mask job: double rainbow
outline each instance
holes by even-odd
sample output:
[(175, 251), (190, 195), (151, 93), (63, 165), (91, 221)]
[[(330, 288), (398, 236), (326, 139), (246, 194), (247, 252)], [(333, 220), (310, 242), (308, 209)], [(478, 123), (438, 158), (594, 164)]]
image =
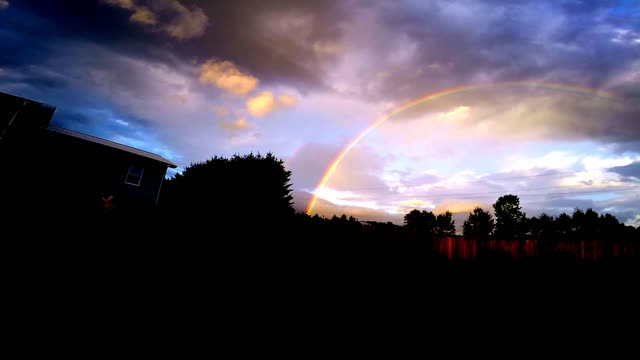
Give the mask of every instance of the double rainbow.
[(352, 139), (347, 144), (337, 155), (324, 172), (306, 209), (306, 213), (310, 216), (317, 201), (319, 191), (325, 186), (333, 173), (348, 153), (367, 135), (383, 123), (394, 116), (404, 111), (426, 102), (450, 95), (474, 90), (483, 88), (516, 86), (519, 87), (530, 87), (545, 88), (572, 92), (585, 95), (601, 97), (609, 99), (616, 98), (613, 94), (607, 91), (574, 85), (548, 82), (500, 82), (496, 83), (476, 84), (456, 87), (429, 94), (408, 102), (395, 108), (376, 119), (363, 131)]

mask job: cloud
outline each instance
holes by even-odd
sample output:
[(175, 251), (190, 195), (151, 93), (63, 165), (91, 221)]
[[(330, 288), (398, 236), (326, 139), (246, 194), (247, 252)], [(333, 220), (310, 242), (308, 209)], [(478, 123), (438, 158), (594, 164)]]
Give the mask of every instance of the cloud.
[(2, 10), (7, 9), (10, 5), (9, 1), (7, 0), (0, 0), (0, 10)]
[(640, 161), (636, 161), (622, 166), (612, 167), (609, 171), (626, 177), (633, 178), (640, 180)]
[[(458, 213), (469, 214), (474, 208), (479, 206), (485, 210), (492, 210), (491, 205), (485, 202), (480, 202), (476, 200), (470, 200), (462, 199), (458, 200), (454, 199), (449, 199), (440, 201), (433, 211), (436, 214), (445, 213), (443, 212), (449, 211), (453, 213)], [(457, 222), (456, 226), (457, 225), (463, 225)]]
[(439, 114), (439, 117), (444, 118), (453, 118), (459, 116), (468, 112), (470, 108), (467, 106), (459, 106), (454, 109), (448, 112), (443, 113)]
[(172, 13), (172, 18), (162, 29), (171, 36), (180, 40), (198, 37), (204, 34), (208, 22), (208, 18), (201, 8), (194, 6), (190, 9), (188, 8), (178, 1), (164, 0), (166, 1), (156, 1), (154, 8), (160, 11)]
[(157, 20), (156, 16), (149, 8), (135, 4), (133, 0), (103, 0), (104, 3), (117, 7), (128, 10), (133, 11), (129, 19), (131, 22), (146, 25), (156, 25), (158, 21)]
[[(594, 141), (602, 145), (614, 145), (617, 151), (640, 151), (640, 126), (632, 120), (640, 115), (640, 107), (630, 99), (615, 99), (599, 97), (588, 91), (577, 93), (566, 88), (554, 88), (542, 84), (538, 86), (530, 85), (493, 86), (460, 92), (418, 103), (395, 115), (381, 126), (376, 132), (388, 132), (392, 142), (398, 142), (398, 146), (406, 147), (412, 144), (425, 144), (425, 136), (429, 136), (430, 149), (438, 147), (444, 140), (456, 142), (460, 141), (471, 142), (485, 141), (491, 147), (537, 142), (561, 141), (566, 142)], [(443, 116), (451, 113), (450, 117)]]
[[(325, 187), (337, 191), (339, 196), (355, 191), (369, 190), (382, 195), (388, 187), (379, 177), (382, 173), (384, 162), (382, 158), (368, 147), (359, 147), (351, 152), (336, 169)], [(314, 190), (325, 171), (333, 162), (336, 156), (341, 150), (340, 146), (327, 144), (308, 143), (297, 149), (286, 161), (286, 167), (292, 170), (292, 181), (297, 189), (310, 191)], [(371, 195), (366, 194), (367, 200), (373, 199)]]
[[(325, 74), (336, 91), (366, 99), (372, 102), (389, 101), (397, 105), (444, 90), (468, 85), (520, 81), (562, 83), (596, 89), (607, 89), (619, 94), (620, 100), (608, 101), (557, 88), (544, 90), (544, 96), (527, 89), (514, 87), (496, 91), (495, 101), (482, 101), (491, 90), (465, 91), (463, 96), (445, 96), (441, 99), (432, 99), (420, 107), (424, 113), (451, 112), (451, 106), (466, 106), (474, 110), (464, 114), (463, 125), (483, 124), (472, 130), (502, 135), (510, 140), (546, 138), (579, 140), (596, 138), (603, 143), (620, 143), (620, 151), (639, 148), (640, 125), (636, 120), (640, 114), (638, 105), (640, 64), (637, 60), (637, 45), (629, 41), (620, 44), (610, 40), (617, 34), (638, 34), (637, 22), (620, 23), (607, 15), (607, 4), (591, 2), (571, 7), (559, 2), (536, 2), (526, 1), (497, 6), (491, 1), (456, 2), (448, 1), (433, 1), (426, 4), (414, 3), (395, 6), (383, 3), (372, 3), (353, 15), (351, 23), (344, 28), (342, 40), (347, 50)], [(610, 61), (598, 54), (615, 53), (619, 61)], [(620, 83), (625, 83), (623, 92)]]
[(246, 95), (258, 86), (258, 79), (249, 74), (243, 72), (236, 67), (232, 62), (228, 61), (209, 60), (201, 66), (199, 79), (202, 84), (212, 84), (219, 88), (236, 95)]
[(283, 107), (296, 105), (297, 101), (294, 97), (287, 95), (281, 95), (276, 98), (270, 91), (265, 91), (247, 100), (246, 104), (248, 112), (252, 115), (258, 117), (262, 117), (274, 111)]
[(136, 5), (135, 5), (133, 0), (103, 0), (104, 3), (114, 6), (122, 7), (121, 8), (130, 10), (134, 9)]
[(136, 23), (147, 25), (155, 25), (158, 21), (154, 13), (153, 13), (148, 9), (144, 7), (136, 7), (133, 13), (130, 17), (130, 21)]
[(283, 106), (293, 106), (297, 104), (297, 100), (293, 96), (287, 95), (280, 95), (278, 98), (278, 103)]
[(640, 213), (633, 218), (627, 219), (626, 224), (634, 227), (640, 227)]
[[(339, 205), (323, 199), (318, 199), (312, 215), (317, 214), (322, 217), (330, 218), (334, 215), (339, 216), (343, 214), (354, 217), (361, 221), (393, 222), (398, 225), (402, 225), (404, 214), (390, 214), (387, 212), (363, 207), (343, 205)], [(299, 212), (304, 212), (309, 201), (312, 195), (307, 192), (293, 191), (294, 209)]]
[[(117, 135), (131, 143), (134, 138), (143, 150), (154, 152), (154, 149), (171, 149), (172, 155), (167, 157), (183, 167), (192, 162), (203, 160), (215, 155), (230, 155), (253, 150), (266, 152), (271, 149), (261, 144), (256, 145), (254, 140), (235, 137), (231, 139), (227, 130), (216, 121), (212, 121), (212, 103), (220, 103), (224, 99), (206, 92), (193, 75), (198, 68), (189, 63), (175, 62), (169, 66), (162, 62), (130, 56), (98, 46), (81, 43), (76, 43), (67, 48), (61, 48), (49, 54), (40, 66), (24, 66), (13, 72), (16, 76), (0, 78), (0, 87), (6, 91), (54, 105), (58, 108), (53, 120), (59, 125), (109, 139)], [(230, 124), (227, 128), (247, 128), (248, 124), (240, 121)], [(77, 117), (68, 116), (69, 112), (84, 114), (85, 123), (79, 122)], [(124, 128), (113, 119), (119, 119), (130, 124)], [(52, 84), (47, 87), (40, 85), (44, 81)], [(233, 102), (227, 101), (224, 105), (233, 106)], [(41, 82), (31, 82), (32, 77)]]
[[(632, 219), (638, 214), (638, 192), (618, 190), (638, 183), (637, 170), (620, 166), (637, 160), (640, 149), (640, 70), (637, 15), (611, 18), (609, 2), (528, 0), (497, 4), (494, 0), (407, 2), (326, 1), (322, 2), (244, 0), (238, 1), (113, 0), (101, 2), (87, 2), (58, 11), (37, 1), (20, 1), (21, 11), (0, 21), (0, 45), (13, 51), (0, 54), (0, 88), (57, 105), (56, 121), (107, 137), (122, 133), (122, 138), (148, 149), (167, 149), (181, 156), (181, 166), (213, 155), (262, 150), (284, 156), (293, 171), (294, 189), (312, 191), (329, 164), (346, 144), (385, 112), (416, 98), (467, 85), (515, 82), (572, 84), (578, 87), (489, 86), (431, 98), (395, 116), (368, 134), (341, 163), (329, 183), (331, 206), (366, 207), (391, 214), (409, 200), (431, 203), (439, 209), (451, 201), (493, 201), (503, 193), (518, 193), (530, 216), (540, 211), (569, 211), (576, 206), (593, 206)], [(239, 119), (251, 119), (246, 100), (268, 91), (271, 97), (253, 112), (265, 117), (283, 107), (297, 105), (295, 111), (281, 112), (277, 122), (260, 122), (260, 132), (244, 131)], [(559, 175), (564, 171), (619, 166), (611, 171)], [(586, 88), (605, 90), (615, 95), (613, 99), (596, 95)], [(581, 196), (569, 193), (588, 190), (605, 191)], [(45, 40), (47, 47), (20, 46)], [(505, 177), (523, 177), (516, 180), (493, 181)], [(168, 42), (172, 39), (197, 40)]]
[(132, 13), (129, 19), (131, 22), (154, 27), (174, 38), (181, 40), (202, 36), (204, 33), (208, 23), (208, 18), (202, 9), (196, 6), (189, 8), (184, 5), (178, 0), (152, 0), (146, 1), (147, 6), (139, 5), (144, 1), (138, 0), (103, 0), (104, 3), (117, 7), (131, 11)]
[[(477, 82), (531, 79), (582, 84), (589, 87), (600, 87), (607, 77), (625, 67), (634, 57), (632, 47), (615, 44), (611, 39), (616, 30), (612, 19), (604, 15), (603, 3), (584, 3), (576, 10), (557, 2), (533, 2), (527, 1), (509, 4), (497, 8), (493, 1), (476, 1), (463, 5), (455, 2), (433, 1), (428, 4), (399, 7), (391, 7), (386, 4), (374, 4), (372, 24), (377, 25), (377, 30), (383, 38), (393, 40), (395, 44), (404, 44), (380, 59), (379, 63), (393, 69), (394, 77), (388, 79), (381, 91), (383, 95), (409, 98), (435, 90)], [(614, 52), (620, 57), (618, 62), (597, 60), (600, 52)], [(395, 53), (402, 51), (411, 54), (394, 63)], [(421, 65), (428, 65), (421, 76), (414, 76), (415, 69)]]
[(578, 162), (579, 158), (575, 155), (571, 155), (566, 152), (558, 151), (553, 151), (538, 158), (529, 158), (525, 159), (520, 156), (509, 156), (507, 161), (503, 166), (503, 171), (509, 172), (512, 171), (526, 171), (534, 169), (540, 169), (544, 168), (549, 169), (567, 169)]
[[(176, 60), (184, 62), (202, 62), (213, 57), (230, 61), (270, 86), (294, 89), (300, 93), (312, 90), (329, 90), (324, 74), (348, 48), (341, 41), (343, 24), (347, 24), (356, 2), (307, 2), (283, 0), (265, 2), (260, 0), (228, 1), (146, 0), (118, 1), (83, 1), (82, 6), (68, 7), (65, 12), (52, 12), (49, 6), (40, 6), (34, 1), (25, 1), (29, 11), (52, 22), (45, 24), (50, 32), (56, 30), (57, 39), (87, 39), (119, 48), (127, 53), (157, 58), (157, 49), (167, 49)], [(155, 24), (134, 23), (130, 18), (139, 6), (148, 9), (156, 20)], [(169, 44), (164, 36), (148, 36), (150, 33), (185, 40)], [(148, 20), (153, 18), (141, 14), (136, 18)], [(131, 31), (137, 27), (146, 31)], [(4, 63), (4, 56), (0, 55), (0, 62)]]
[(418, 209), (422, 208), (429, 209), (431, 210), (435, 208), (435, 206), (432, 201), (427, 201), (419, 199), (412, 199), (408, 200), (402, 201), (398, 204), (400, 207), (398, 211), (410, 211), (413, 209)]
[(314, 2), (283, 0), (266, 2), (259, 0), (246, 0), (242, 1), (219, 1), (201, 2), (202, 9), (214, 18), (211, 29), (216, 31), (206, 31), (202, 43), (196, 48), (190, 48), (201, 58), (210, 54), (224, 54), (223, 57), (247, 69), (264, 83), (275, 86), (286, 86), (294, 88), (300, 92), (319, 89), (326, 90), (330, 88), (324, 75), (344, 52), (348, 50), (342, 39), (343, 25), (347, 24), (357, 6), (356, 2), (346, 1), (326, 1)]
[(217, 106), (213, 106), (212, 109), (215, 115), (222, 118), (228, 116), (230, 113), (229, 109), (223, 106), (215, 105)]
[(317, 41), (312, 44), (312, 49), (317, 55), (324, 56), (326, 55), (333, 56), (341, 54), (344, 50), (341, 45), (335, 42), (324, 41)]
[(185, 95), (180, 94), (177, 94), (173, 95), (167, 96), (167, 100), (174, 103), (179, 104), (186, 104), (188, 101), (188, 97)]
[(254, 126), (246, 122), (246, 120), (241, 118), (235, 121), (224, 121), (220, 122), (220, 126), (225, 129), (231, 131), (245, 130), (249, 130), (254, 129)]
[(276, 109), (276, 103), (273, 95), (271, 92), (265, 91), (246, 101), (246, 103), (248, 112), (252, 115), (258, 117), (262, 117)]

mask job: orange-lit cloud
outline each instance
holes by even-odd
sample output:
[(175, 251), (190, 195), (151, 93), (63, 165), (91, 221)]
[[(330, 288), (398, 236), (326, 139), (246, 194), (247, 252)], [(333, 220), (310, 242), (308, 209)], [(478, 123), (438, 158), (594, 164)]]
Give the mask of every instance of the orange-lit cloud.
[(246, 103), (248, 112), (252, 115), (257, 117), (261, 117), (267, 114), (272, 111), (276, 109), (276, 103), (273, 95), (271, 92), (265, 91), (246, 101)]
[(2, 10), (7, 9), (10, 5), (10, 3), (6, 0), (0, 0), (0, 10)]
[(249, 130), (253, 129), (254, 127), (253, 125), (249, 124), (246, 120), (241, 118), (235, 121), (224, 121), (220, 122), (220, 126), (225, 129), (230, 131)]
[(460, 199), (450, 199), (448, 200), (444, 200), (439, 202), (433, 211), (436, 214), (440, 214), (449, 211), (453, 213), (468, 213), (472, 212), (474, 208), (478, 206), (482, 208), (486, 211), (492, 211), (491, 205), (483, 204), (477, 201)]
[(199, 79), (202, 84), (212, 84), (219, 88), (236, 95), (245, 95), (254, 89), (255, 89), (258, 84), (258, 79), (249, 74), (245, 73), (240, 70), (231, 61), (225, 61), (209, 60), (201, 66), (201, 69)]
[(293, 97), (288, 95), (280, 95), (278, 98), (279, 105), (280, 104), (284, 106), (293, 106), (297, 104), (297, 100)]
[(287, 95), (280, 95), (277, 99), (270, 91), (265, 91), (246, 101), (247, 111), (252, 115), (258, 117), (262, 117), (273, 111), (286, 106), (293, 106), (298, 102), (294, 97)]

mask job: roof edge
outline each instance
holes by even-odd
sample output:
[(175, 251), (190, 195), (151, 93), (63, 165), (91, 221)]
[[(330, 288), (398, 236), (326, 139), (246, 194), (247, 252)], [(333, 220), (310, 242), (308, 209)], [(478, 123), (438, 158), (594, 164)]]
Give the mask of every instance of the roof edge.
[(61, 134), (75, 137), (83, 140), (92, 141), (98, 143), (103, 143), (103, 145), (109, 146), (113, 144), (111, 147), (126, 151), (130, 149), (134, 151), (128, 151), (133, 154), (144, 156), (150, 159), (165, 163), (171, 168), (177, 168), (177, 165), (171, 161), (157, 154), (151, 152), (127, 145), (92, 135), (61, 127), (53, 125), (47, 125), (46, 130)]

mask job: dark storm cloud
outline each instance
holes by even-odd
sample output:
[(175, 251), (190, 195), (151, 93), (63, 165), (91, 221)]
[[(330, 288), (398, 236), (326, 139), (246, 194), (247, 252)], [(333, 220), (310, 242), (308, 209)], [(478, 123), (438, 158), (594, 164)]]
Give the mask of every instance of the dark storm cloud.
[(211, 19), (211, 26), (200, 41), (182, 43), (182, 49), (202, 62), (210, 57), (215, 57), (230, 60), (249, 71), (263, 82), (286, 82), (299, 87), (301, 91), (310, 88), (325, 88), (323, 75), (328, 66), (339, 54), (338, 43), (351, 12), (349, 8), (350, 1), (303, 1), (281, 0), (269, 1), (247, 0), (245, 1), (214, 1), (199, 4)]
[[(373, 101), (391, 102), (391, 107), (428, 94), (464, 85), (510, 81), (523, 81), (570, 84), (588, 88), (609, 90), (616, 94), (619, 104), (605, 104), (585, 94), (581, 97), (555, 90), (544, 92), (548, 99), (534, 99), (535, 103), (516, 115), (522, 123), (516, 126), (508, 125), (507, 129), (538, 134), (537, 138), (557, 140), (592, 140), (611, 145), (619, 151), (640, 151), (640, 89), (640, 23), (637, 9), (627, 4), (604, 1), (486, 1), (375, 2), (360, 1), (351, 15), (356, 19), (364, 13), (371, 18), (356, 30), (348, 27), (345, 33), (362, 32), (370, 35), (347, 37), (349, 50), (364, 55), (371, 60), (354, 64), (347, 75), (353, 85), (348, 94)], [(495, 121), (515, 106), (527, 103), (535, 89), (510, 88), (504, 91), (473, 92), (464, 96), (463, 105), (471, 106), (474, 112), (472, 123)], [(415, 108), (395, 116), (393, 121), (452, 109), (461, 105), (462, 96), (451, 96), (436, 102), (429, 102), (428, 108)]]
[(616, 167), (609, 169), (609, 171), (614, 173), (619, 174), (627, 178), (635, 178), (633, 179), (628, 179), (638, 181), (640, 178), (640, 160), (630, 164), (626, 166)]
[[(31, 92), (46, 93), (46, 90), (65, 90), (69, 92), (83, 92), (74, 81), (88, 76), (90, 69), (102, 68), (105, 73), (119, 64), (107, 64), (108, 59), (103, 56), (106, 48), (113, 53), (125, 54), (132, 58), (153, 60), (175, 65), (177, 59), (166, 50), (158, 37), (149, 36), (139, 31), (133, 31), (130, 24), (112, 8), (103, 6), (91, 1), (22, 1), (13, 5), (9, 9), (0, 13), (0, 45), (5, 51), (0, 51), (0, 85), (6, 88), (32, 88)], [(129, 68), (116, 68), (119, 76), (117, 80), (122, 86), (135, 85), (139, 77), (136, 73), (124, 74)], [(46, 102), (52, 96), (48, 93), (42, 100)]]
[(8, 58), (16, 62), (26, 62), (35, 60), (27, 55), (41, 56), (53, 48), (61, 46), (70, 41), (97, 43), (128, 53), (141, 53), (154, 52), (154, 48), (161, 46), (164, 40), (160, 35), (145, 33), (129, 22), (126, 16), (116, 9), (102, 5), (97, 1), (82, 1), (64, 0), (42, 1), (27, 0), (14, 3), (9, 10), (0, 13), (0, 39), (10, 46), (11, 51), (2, 53), (1, 58), (4, 64)]
[[(5, 31), (21, 35), (12, 43), (40, 43), (72, 38), (101, 43), (128, 53), (157, 58), (166, 50), (181, 60), (202, 63), (212, 58), (232, 61), (262, 81), (295, 85), (301, 90), (328, 87), (326, 75), (343, 54), (360, 46), (343, 42), (345, 32), (354, 31), (352, 21), (364, 13), (372, 14), (379, 29), (370, 38), (370, 42), (379, 42), (375, 64), (391, 67), (392, 75), (384, 79), (380, 88), (362, 95), (381, 100), (413, 98), (427, 92), (478, 81), (521, 80), (527, 79), (577, 83), (592, 87), (603, 86), (610, 77), (640, 56), (640, 46), (633, 46), (626, 42), (614, 42), (615, 28), (637, 26), (624, 21), (625, 16), (612, 15), (611, 2), (561, 2), (519, 1), (515, 2), (473, 1), (458, 3), (447, 1), (424, 2), (413, 6), (398, 6), (398, 2), (310, 1), (277, 0), (267, 2), (255, 0), (198, 2), (181, 0), (180, 4), (187, 9), (200, 9), (209, 21), (205, 32), (193, 38), (176, 41), (166, 34), (130, 20), (131, 12), (103, 1), (61, 1), (23, 1), (0, 14), (6, 24)], [(400, 36), (415, 47), (410, 59), (399, 63), (391, 63), (385, 50)], [(169, 1), (137, 0), (135, 4), (145, 5), (150, 9)], [(32, 49), (20, 49), (22, 56), (37, 56)], [(6, 54), (0, 56), (3, 63), (11, 62)], [(363, 72), (363, 81), (374, 75)], [(28, 26), (35, 21), (41, 22), (40, 26)]]
[(524, 196), (520, 196), (523, 208), (529, 217), (538, 216), (545, 212), (548, 215), (556, 216), (564, 212), (571, 215), (575, 209), (580, 209), (585, 210), (590, 208), (596, 210), (596, 202), (592, 200), (571, 198), (570, 196), (562, 197), (550, 198), (538, 203)]
[(172, 57), (163, 57), (170, 52), (177, 60), (202, 63), (212, 58), (232, 61), (264, 82), (287, 83), (299, 87), (301, 91), (312, 88), (326, 88), (322, 74), (341, 51), (339, 43), (345, 21), (350, 17), (349, 2), (281, 1), (214, 1), (208, 2), (153, 0), (137, 0), (132, 3), (144, 5), (150, 9), (165, 9), (176, 2), (186, 9), (196, 10), (208, 19), (206, 28), (201, 33), (177, 40), (168, 32), (158, 31), (153, 27), (130, 21), (131, 12), (103, 1), (79, 1), (65, 0), (43, 1), (23, 1), (0, 13), (0, 40), (4, 47), (13, 51), (0, 53), (0, 64), (16, 66), (46, 58), (52, 47), (58, 47), (70, 41), (97, 43), (119, 52), (134, 56), (170, 62)]
[[(516, 2), (468, 1), (457, 3), (446, 1), (436, 1), (410, 9), (386, 3), (376, 3), (379, 22), (390, 32), (405, 34), (410, 38), (416, 49), (410, 62), (394, 69), (394, 76), (388, 78), (379, 96), (397, 96), (409, 98), (441, 88), (472, 83), (484, 79), (488, 81), (540, 80), (572, 83), (592, 87), (602, 87), (611, 76), (623, 69), (640, 55), (640, 48), (629, 43), (612, 41), (618, 33), (619, 27), (638, 31), (637, 25), (621, 22), (619, 18), (611, 15), (605, 5), (611, 6), (611, 2), (590, 1), (572, 4), (556, 1), (520, 1)], [(416, 77), (414, 72), (420, 65), (425, 66), (422, 76)]]
[[(42, 57), (38, 63), (27, 63), (16, 66), (1, 64), (0, 88), (16, 95), (35, 99), (57, 107), (58, 111), (63, 113), (66, 125), (74, 124), (80, 113), (96, 109), (115, 111), (113, 103), (130, 104), (129, 113), (136, 104), (141, 104), (149, 99), (166, 97), (171, 88), (148, 76), (149, 63), (133, 58), (119, 55), (103, 48), (82, 43), (67, 42), (63, 51), (42, 49)], [(122, 115), (130, 118), (128, 122), (146, 125), (146, 120), (128, 115)], [(96, 118), (94, 126), (106, 125)], [(174, 85), (176, 93), (180, 90), (179, 85)], [(121, 110), (125, 110), (126, 106), (121, 106)], [(77, 125), (83, 125), (82, 120)]]
[[(85, 95), (84, 100), (92, 106), (112, 100), (127, 104), (129, 110), (137, 108), (135, 100), (175, 95), (161, 93), (140, 73), (145, 62), (176, 68), (189, 64), (196, 67), (212, 59), (230, 61), (265, 84), (291, 85), (301, 92), (332, 89), (331, 73), (348, 54), (364, 52), (361, 63), (356, 63), (350, 81), (360, 88), (380, 71), (391, 75), (379, 77), (379, 86), (351, 93), (367, 100), (394, 103), (451, 87), (480, 82), (532, 80), (571, 83), (592, 87), (616, 86), (613, 90), (627, 100), (624, 108), (585, 112), (585, 106), (560, 97), (545, 105), (547, 109), (574, 121), (550, 122), (541, 134), (549, 138), (596, 139), (611, 144), (619, 144), (620, 151), (640, 149), (638, 115), (640, 68), (632, 69), (633, 62), (640, 57), (640, 26), (636, 9), (610, 1), (447, 1), (409, 2), (257, 0), (232, 1), (136, 0), (131, 2), (160, 13), (156, 27), (131, 20), (131, 10), (102, 1), (67, 0), (49, 1), (11, 1), (11, 6), (0, 12), (0, 44), (5, 51), (0, 52), (0, 87), (37, 95), (46, 93), (57, 101), (82, 104), (74, 95), (83, 93), (82, 87), (100, 86), (102, 101)], [(179, 39), (160, 28), (165, 24), (175, 24), (182, 11), (161, 12), (177, 2), (192, 13), (201, 13), (208, 18), (203, 32), (194, 30)], [(480, 110), (479, 121), (490, 120), (517, 101), (520, 90), (500, 99), (488, 98), (465, 104), (475, 110), (490, 101), (496, 106)], [(358, 19), (370, 16), (370, 27), (361, 27)], [(120, 56), (112, 65), (102, 51)], [(101, 70), (103, 82), (96, 82), (95, 70)], [(446, 105), (459, 106), (452, 97)], [(442, 111), (452, 110), (443, 105)]]

